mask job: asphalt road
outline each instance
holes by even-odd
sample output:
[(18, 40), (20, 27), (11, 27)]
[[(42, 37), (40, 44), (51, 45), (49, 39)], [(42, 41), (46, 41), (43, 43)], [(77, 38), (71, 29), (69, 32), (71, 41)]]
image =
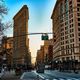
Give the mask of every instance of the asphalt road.
[[(80, 74), (68, 73), (55, 71), (45, 71), (45, 73), (37, 73), (45, 80), (80, 80)], [(35, 73), (36, 73), (36, 72), (35, 71)]]
[[(73, 77), (73, 74), (71, 75), (71, 73), (70, 74), (67, 74), (67, 73), (60, 73), (61, 72), (53, 71), (53, 72), (50, 71), (45, 73), (37, 73), (36, 71), (31, 71), (31, 72), (24, 72), (22, 76), (19, 75), (19, 76), (16, 76), (13, 72), (7, 72), (2, 77), (0, 80), (80, 80), (80, 78), (77, 77), (80, 76), (79, 74), (76, 74), (76, 78), (75, 77)], [(75, 75), (75, 74), (74, 75)]]

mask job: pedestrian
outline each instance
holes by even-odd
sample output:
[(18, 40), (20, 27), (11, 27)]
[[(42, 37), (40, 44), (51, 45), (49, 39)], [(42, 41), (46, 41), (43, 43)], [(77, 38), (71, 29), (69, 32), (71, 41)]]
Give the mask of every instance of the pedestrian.
[(5, 73), (5, 71), (3, 67), (2, 69), (2, 73)]

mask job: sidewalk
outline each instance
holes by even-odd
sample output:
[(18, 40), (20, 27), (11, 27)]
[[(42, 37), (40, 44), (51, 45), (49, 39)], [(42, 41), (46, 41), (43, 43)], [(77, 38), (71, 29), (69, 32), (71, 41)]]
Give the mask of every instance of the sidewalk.
[(15, 79), (19, 79), (20, 76), (16, 76), (14, 71), (9, 71), (11, 72), (8, 71), (4, 72), (4, 73), (1, 78), (2, 80), (6, 80), (11, 79), (11, 80)]
[(3, 73), (0, 73), (0, 79), (3, 75)]
[(76, 74), (77, 73), (70, 73), (64, 72), (60, 72), (57, 70), (45, 70), (45, 74), (51, 75), (57, 77), (61, 78), (65, 78), (72, 79), (73, 78), (80, 79), (80, 73)]

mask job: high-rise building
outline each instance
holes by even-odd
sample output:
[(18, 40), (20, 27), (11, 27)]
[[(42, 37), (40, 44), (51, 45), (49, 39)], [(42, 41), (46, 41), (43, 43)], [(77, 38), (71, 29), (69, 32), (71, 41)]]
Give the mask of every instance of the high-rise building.
[(14, 47), (13, 52), (14, 64), (17, 64), (15, 65), (20, 64), (24, 64), (28, 65), (31, 64), (31, 59), (30, 61), (31, 57), (29, 50), (29, 41), (27, 33), (28, 35), (28, 27), (29, 13), (27, 5), (24, 5), (20, 10), (14, 17), (13, 20), (14, 20), (14, 24), (13, 31), (14, 29), (13, 34), (14, 40), (13, 49)]
[(53, 37), (54, 41), (53, 46), (53, 60), (57, 61), (60, 60), (60, 61), (67, 60), (76, 60), (80, 62), (80, 0), (57, 0), (55, 6), (51, 17), (53, 25), (53, 34), (54, 32)]

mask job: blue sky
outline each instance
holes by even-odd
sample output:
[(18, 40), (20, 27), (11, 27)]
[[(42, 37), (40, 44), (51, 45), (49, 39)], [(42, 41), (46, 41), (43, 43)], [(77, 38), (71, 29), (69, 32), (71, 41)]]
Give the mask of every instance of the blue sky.
[[(4, 17), (4, 21), (12, 21), (13, 18), (15, 14), (19, 11), (22, 6), (26, 4), (28, 6), (29, 10), (29, 22), (28, 25), (29, 23), (28, 27), (28, 31), (29, 33), (32, 32), (30, 33), (34, 32), (32, 33), (39, 32), (52, 32), (52, 24), (51, 17), (54, 6), (56, 2), (56, 0), (5, 0), (5, 4), (8, 8), (9, 9), (8, 13), (9, 14)], [(29, 36), (30, 42), (30, 49), (32, 53), (32, 57), (35, 57), (36, 56), (36, 52), (40, 47), (41, 44), (43, 44), (43, 41), (41, 41), (41, 35), (34, 35), (32, 36), (33, 35)], [(10, 30), (8, 32), (7, 30), (7, 35), (10, 36), (12, 36), (13, 32), (14, 31)], [(49, 35), (50, 37), (52, 36), (50, 35)]]

